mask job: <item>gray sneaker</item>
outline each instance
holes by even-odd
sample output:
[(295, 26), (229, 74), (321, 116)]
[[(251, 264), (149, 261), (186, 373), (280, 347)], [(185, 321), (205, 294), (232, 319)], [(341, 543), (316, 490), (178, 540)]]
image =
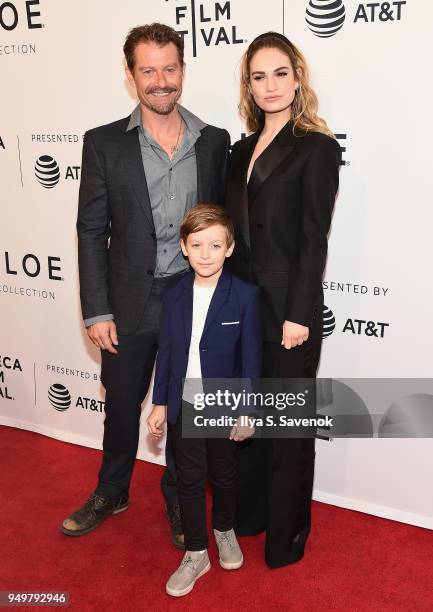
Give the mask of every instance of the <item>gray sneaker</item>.
[(180, 597), (186, 595), (192, 590), (197, 579), (206, 573), (210, 568), (210, 563), (207, 549), (205, 552), (187, 551), (178, 569), (171, 576), (166, 585), (166, 593), (175, 597)]
[(233, 529), (223, 532), (214, 529), (214, 533), (219, 552), (219, 559), (221, 567), (228, 570), (239, 569), (243, 564), (243, 555), (237, 540)]

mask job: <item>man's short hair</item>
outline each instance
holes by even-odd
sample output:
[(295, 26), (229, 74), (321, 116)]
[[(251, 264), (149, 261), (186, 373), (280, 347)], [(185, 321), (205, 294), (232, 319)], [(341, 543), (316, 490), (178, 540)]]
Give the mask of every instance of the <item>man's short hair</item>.
[(225, 228), (227, 237), (227, 246), (230, 247), (234, 240), (234, 229), (232, 220), (225, 209), (218, 205), (209, 203), (199, 203), (190, 209), (185, 216), (182, 222), (180, 230), (180, 236), (184, 244), (190, 234), (206, 229), (214, 225), (220, 225)]
[(184, 62), (184, 43), (183, 39), (172, 27), (159, 23), (153, 23), (136, 27), (130, 30), (126, 38), (123, 49), (128, 68), (132, 72), (135, 65), (135, 57), (134, 53), (137, 46), (141, 43), (153, 42), (160, 46), (164, 46), (172, 42), (177, 48), (180, 65), (183, 66)]

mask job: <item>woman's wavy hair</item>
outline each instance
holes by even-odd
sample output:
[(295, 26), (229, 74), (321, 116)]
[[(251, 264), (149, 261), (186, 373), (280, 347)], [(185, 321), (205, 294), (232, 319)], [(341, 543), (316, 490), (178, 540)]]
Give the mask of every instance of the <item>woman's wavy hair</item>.
[(335, 137), (324, 120), (317, 115), (318, 105), (318, 99), (310, 84), (309, 70), (305, 58), (298, 48), (283, 35), (275, 32), (270, 31), (259, 36), (254, 39), (242, 57), (241, 62), (241, 73), (239, 110), (241, 117), (245, 120), (248, 132), (254, 132), (263, 127), (264, 123), (264, 113), (255, 102), (250, 89), (250, 67), (252, 58), (259, 49), (266, 48), (277, 48), (289, 57), (295, 76), (299, 83), (291, 108), (292, 109), (291, 118), (293, 122), (293, 134), (311, 131), (321, 132), (330, 136)]

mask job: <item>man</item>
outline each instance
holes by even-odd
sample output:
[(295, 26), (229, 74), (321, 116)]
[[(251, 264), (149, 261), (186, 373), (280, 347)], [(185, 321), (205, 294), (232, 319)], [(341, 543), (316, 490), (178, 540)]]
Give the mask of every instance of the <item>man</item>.
[[(86, 132), (84, 140), (78, 219), (80, 290), (83, 316), (89, 337), (102, 352), (101, 379), (106, 390), (103, 456), (97, 487), (83, 506), (64, 521), (61, 530), (65, 535), (78, 536), (92, 531), (108, 517), (127, 509), (129, 485), (138, 445), (141, 404), (147, 393), (158, 347), (160, 299), (163, 288), (188, 270), (188, 263), (180, 251), (179, 236), (180, 223), (185, 213), (199, 201), (221, 203), (224, 196), (229, 137), (227, 131), (207, 125), (179, 104), (184, 74), (183, 40), (171, 27), (156, 23), (134, 28), (128, 34), (124, 47), (127, 80), (136, 88), (139, 104), (128, 118)], [(174, 544), (183, 549), (183, 537), (177, 496), (176, 473), (169, 438), (166, 447), (167, 469), (161, 482)]]

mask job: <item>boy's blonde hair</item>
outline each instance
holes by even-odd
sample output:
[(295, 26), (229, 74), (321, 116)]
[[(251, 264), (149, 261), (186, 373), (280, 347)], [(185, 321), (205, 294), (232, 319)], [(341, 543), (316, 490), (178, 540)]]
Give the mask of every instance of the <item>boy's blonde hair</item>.
[(232, 220), (225, 209), (219, 205), (208, 203), (199, 203), (189, 210), (183, 219), (180, 230), (180, 234), (181, 240), (185, 243), (190, 234), (206, 229), (214, 225), (220, 225), (225, 228), (227, 237), (227, 247), (232, 246), (234, 239), (234, 229)]

